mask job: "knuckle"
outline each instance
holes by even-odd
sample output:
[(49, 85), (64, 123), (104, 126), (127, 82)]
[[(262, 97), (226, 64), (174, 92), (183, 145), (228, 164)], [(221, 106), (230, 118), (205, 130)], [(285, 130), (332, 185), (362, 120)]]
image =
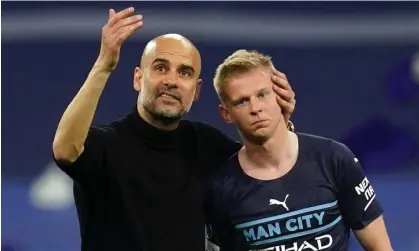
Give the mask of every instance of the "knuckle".
[(109, 23), (115, 24), (118, 20), (118, 16), (116, 15), (110, 19)]

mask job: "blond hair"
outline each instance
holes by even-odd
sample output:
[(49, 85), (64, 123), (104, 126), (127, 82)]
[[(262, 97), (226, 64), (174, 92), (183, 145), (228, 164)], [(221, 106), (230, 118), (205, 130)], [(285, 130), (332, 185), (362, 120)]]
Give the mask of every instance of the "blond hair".
[(261, 53), (255, 50), (250, 51), (242, 49), (236, 51), (231, 55), (224, 60), (223, 63), (218, 66), (213, 80), (215, 90), (219, 98), (222, 103), (225, 101), (224, 86), (231, 78), (241, 74), (247, 73), (254, 69), (263, 68), (267, 68), (269, 71), (273, 66), (273, 64), (270, 56)]

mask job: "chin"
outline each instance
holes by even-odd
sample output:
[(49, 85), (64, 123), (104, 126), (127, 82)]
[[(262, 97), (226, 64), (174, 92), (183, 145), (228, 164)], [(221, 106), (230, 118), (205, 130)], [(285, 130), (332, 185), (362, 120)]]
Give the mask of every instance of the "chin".
[(265, 133), (255, 133), (257, 134), (253, 134), (252, 137), (261, 141), (264, 141), (269, 139), (270, 137), (270, 135)]
[(168, 109), (162, 108), (164, 109), (158, 109), (158, 113), (164, 116), (164, 117), (171, 118), (176, 118), (181, 117), (183, 116), (183, 112), (181, 110), (177, 109)]
[(165, 105), (155, 105), (153, 106), (146, 106), (144, 107), (146, 111), (156, 119), (171, 122), (176, 121), (183, 117), (184, 113), (184, 111), (178, 107), (169, 106)]
[(261, 129), (257, 130), (259, 131), (255, 131), (247, 133), (246, 134), (246, 138), (251, 142), (255, 144), (262, 144), (267, 141), (270, 137), (270, 135), (269, 133), (265, 131), (265, 132), (260, 131)]
[(170, 103), (160, 102), (156, 102), (154, 105), (154, 110), (165, 113), (170, 114), (176, 114), (181, 112), (182, 108), (181, 104), (177, 103)]

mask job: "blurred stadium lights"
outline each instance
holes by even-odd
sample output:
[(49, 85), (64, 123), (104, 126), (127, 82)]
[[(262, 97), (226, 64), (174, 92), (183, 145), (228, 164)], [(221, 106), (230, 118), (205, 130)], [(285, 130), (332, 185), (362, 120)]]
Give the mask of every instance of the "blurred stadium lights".
[(414, 81), (415, 84), (419, 85), (419, 52), (417, 52), (417, 53), (413, 55), (412, 60), (411, 71), (412, 77)]
[(38, 209), (47, 210), (62, 210), (70, 208), (74, 205), (73, 190), (73, 181), (63, 172), (58, 168), (54, 162), (50, 162), (39, 176), (35, 178), (30, 187), (29, 196), (30, 201), (31, 205)]
[[(392, 43), (415, 44), (419, 43), (419, 17), (418, 13), (380, 14), (308, 14), (304, 15), (260, 12), (249, 18), (249, 13), (231, 12), (223, 12), (210, 10), (204, 13), (200, 10), (187, 9), (186, 13), (149, 8), (140, 10), (145, 17), (145, 25), (141, 33), (136, 33), (131, 39), (141, 39), (153, 37), (165, 33), (178, 33), (186, 35), (195, 40), (201, 40), (224, 43), (236, 43), (245, 40), (249, 42), (278, 45), (291, 45), (296, 46), (364, 44), (374, 43), (374, 45)], [(72, 9), (58, 10), (49, 9), (44, 12), (26, 10), (22, 11), (2, 13), (2, 41), (6, 42), (43, 40), (47, 39), (60, 40), (99, 40), (101, 28), (107, 20), (107, 10), (102, 8), (88, 10), (77, 8)]]

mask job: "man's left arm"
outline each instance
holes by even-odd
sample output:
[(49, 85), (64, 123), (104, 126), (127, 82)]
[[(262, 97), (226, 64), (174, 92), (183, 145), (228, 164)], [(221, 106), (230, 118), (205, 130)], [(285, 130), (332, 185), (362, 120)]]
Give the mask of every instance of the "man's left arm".
[(391, 251), (393, 250), (391, 246), (390, 240), (388, 234), (386, 230), (385, 224), (382, 216), (379, 217), (362, 229), (354, 230), (354, 233), (359, 242), (364, 249), (370, 251)]
[(348, 147), (340, 143), (334, 142), (333, 145), (338, 168), (336, 169), (337, 181), (337, 187), (339, 195), (339, 206), (345, 222), (353, 231), (356, 237), (363, 248), (368, 251), (393, 251), (383, 218), (383, 210), (381, 205), (376, 198), (376, 194), (370, 182), (364, 173), (361, 165), (359, 161)]

